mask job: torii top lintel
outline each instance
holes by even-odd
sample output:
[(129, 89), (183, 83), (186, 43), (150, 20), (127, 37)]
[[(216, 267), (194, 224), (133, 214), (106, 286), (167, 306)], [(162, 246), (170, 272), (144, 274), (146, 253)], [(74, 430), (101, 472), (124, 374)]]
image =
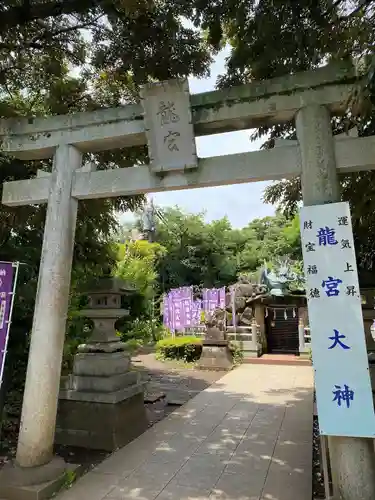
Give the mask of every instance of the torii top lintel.
[[(342, 65), (326, 66), (316, 70), (230, 88), (190, 96), (194, 133), (198, 136), (252, 128), (290, 121), (301, 107), (313, 103), (329, 106), (332, 113), (339, 114), (345, 111), (348, 99), (358, 78), (352, 66)], [(43, 118), (0, 119), (0, 135), (2, 151), (25, 160), (52, 157), (58, 144), (72, 144), (83, 152), (89, 152), (146, 144), (145, 127), (141, 103), (121, 107)]]

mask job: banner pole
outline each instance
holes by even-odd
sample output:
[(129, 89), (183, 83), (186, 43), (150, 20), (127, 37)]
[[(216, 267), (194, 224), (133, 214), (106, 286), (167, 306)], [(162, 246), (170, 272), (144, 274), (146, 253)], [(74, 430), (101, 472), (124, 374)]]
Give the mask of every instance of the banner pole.
[(234, 328), (234, 332), (236, 335), (237, 331), (237, 325), (236, 315), (235, 296), (235, 290), (233, 286), (231, 288), (232, 312), (232, 323)]

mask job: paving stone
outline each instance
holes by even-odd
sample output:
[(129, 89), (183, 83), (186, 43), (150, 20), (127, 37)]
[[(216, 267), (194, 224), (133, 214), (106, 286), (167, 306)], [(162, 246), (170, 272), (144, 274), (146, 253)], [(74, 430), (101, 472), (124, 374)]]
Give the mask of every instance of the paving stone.
[(310, 429), (301, 429), (297, 426), (293, 429), (280, 429), (279, 434), (279, 439), (283, 441), (289, 441), (295, 443), (304, 443), (309, 444), (312, 440), (312, 421)]
[(186, 464), (182, 468), (174, 478), (177, 484), (185, 486), (194, 486), (205, 490), (213, 488), (224, 470), (226, 466), (226, 462), (219, 457), (210, 456), (209, 459), (204, 456), (192, 456)]
[(255, 432), (252, 434), (245, 434), (240, 442), (238, 447), (238, 451), (244, 451), (249, 450), (255, 453), (271, 453), (277, 443), (278, 435), (262, 433)]
[(234, 474), (247, 475), (245, 474), (254, 475), (258, 477), (262, 477), (264, 482), (269, 468), (270, 462), (270, 456), (250, 456), (237, 454), (232, 457), (229, 461), (225, 469), (225, 472)]
[(119, 499), (128, 499), (135, 498), (141, 500), (153, 500), (164, 488), (173, 477), (181, 465), (173, 464), (147, 463), (142, 466), (135, 472), (127, 478), (119, 482), (107, 495), (108, 498)]
[(272, 458), (272, 462), (276, 461), (276, 460), (284, 462), (288, 465), (293, 468), (299, 467), (300, 468), (308, 468), (312, 466), (312, 449), (304, 443), (297, 443), (286, 441), (278, 441)]
[(88, 473), (80, 479), (68, 490), (63, 492), (58, 495), (58, 500), (75, 500), (79, 499), (96, 500), (102, 500), (109, 492), (115, 488), (121, 479), (120, 477), (115, 474), (110, 474)]
[(144, 397), (144, 402), (147, 403), (155, 403), (155, 402), (165, 398), (165, 396), (166, 396), (164, 392), (149, 392), (147, 391)]
[(191, 452), (183, 450), (182, 452), (178, 450), (168, 450), (167, 448), (164, 450), (158, 449), (148, 458), (147, 462), (150, 463), (154, 462), (159, 463), (167, 464), (172, 463), (181, 463), (181, 467), (191, 456)]
[(200, 455), (207, 456), (214, 455), (219, 456), (223, 458), (229, 459), (234, 452), (235, 448), (232, 442), (228, 443), (228, 441), (224, 440), (217, 441), (215, 440), (210, 441), (206, 440), (202, 444), (195, 452), (194, 455)]
[(268, 476), (262, 493), (261, 500), (289, 500), (293, 499), (304, 500), (310, 500), (312, 497), (312, 489), (311, 472), (308, 477), (298, 477), (294, 474), (283, 471), (278, 473), (274, 473)]
[(157, 500), (209, 500), (210, 496), (210, 490), (206, 490), (192, 486), (184, 486), (179, 484), (172, 480), (160, 494), (157, 498)]
[(213, 489), (209, 500), (259, 500), (264, 484), (264, 477), (248, 473), (248, 474), (236, 474), (224, 472)]
[(146, 449), (142, 454), (139, 449), (138, 454), (124, 454), (120, 452), (116, 452), (100, 464), (94, 468), (92, 472), (102, 474), (116, 474), (120, 478), (127, 477), (150, 456)]

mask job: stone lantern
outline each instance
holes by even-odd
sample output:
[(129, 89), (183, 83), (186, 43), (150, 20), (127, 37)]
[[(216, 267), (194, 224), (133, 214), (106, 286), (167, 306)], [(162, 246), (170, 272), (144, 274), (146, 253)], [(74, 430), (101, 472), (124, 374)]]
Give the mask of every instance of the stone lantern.
[(123, 350), (124, 345), (120, 340), (115, 329), (115, 324), (118, 319), (129, 315), (129, 311), (121, 308), (121, 302), (122, 296), (132, 293), (132, 289), (128, 288), (124, 282), (117, 278), (103, 278), (98, 285), (97, 289), (92, 290), (87, 293), (89, 301), (88, 307), (81, 311), (81, 315), (92, 320), (94, 324), (92, 333), (87, 343), (83, 344), (78, 347), (78, 352), (113, 352)]
[(130, 357), (115, 330), (115, 322), (129, 313), (126, 309), (121, 309), (121, 297), (132, 292), (121, 279), (114, 278), (102, 278), (94, 289), (87, 292), (89, 299), (88, 307), (80, 312), (84, 316), (93, 320), (94, 326), (91, 336), (86, 343), (80, 345), (74, 359), (73, 371), (64, 387), (60, 390), (56, 434), (55, 443), (111, 451), (123, 446), (147, 429), (147, 421), (144, 403), (143, 385), (140, 381), (138, 372), (130, 371)]

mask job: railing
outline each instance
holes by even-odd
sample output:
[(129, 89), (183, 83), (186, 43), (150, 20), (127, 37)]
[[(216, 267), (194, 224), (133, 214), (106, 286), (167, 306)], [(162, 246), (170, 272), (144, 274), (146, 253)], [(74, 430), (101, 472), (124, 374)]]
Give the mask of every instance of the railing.
[(179, 332), (176, 332), (176, 336), (191, 336), (204, 337), (205, 333), (206, 333), (206, 329), (205, 325), (199, 325), (192, 327), (188, 327)]
[[(226, 330), (226, 335), (227, 339), (232, 341), (247, 342), (252, 342), (253, 340), (252, 327), (237, 327), (235, 332)], [(191, 336), (204, 337), (206, 332), (206, 325), (200, 325), (193, 327), (188, 327), (182, 330), (175, 333), (176, 336)], [(259, 339), (260, 333), (260, 325), (256, 325), (257, 329), (257, 339)]]
[[(248, 327), (240, 326), (235, 328), (233, 327), (228, 327), (226, 334), (227, 339), (231, 341), (240, 342), (244, 349), (247, 350), (253, 351), (258, 349), (258, 343), (260, 342), (261, 328), (259, 324), (254, 323)], [(299, 326), (299, 334), (300, 342), (299, 349), (300, 353), (307, 353), (311, 345), (311, 335), (310, 328), (300, 323)], [(199, 326), (185, 328), (174, 335), (179, 336), (196, 336), (203, 339), (206, 332), (206, 325), (197, 325)], [(253, 335), (256, 331), (256, 338), (253, 340)]]
[(310, 327), (306, 326), (304, 328), (304, 336), (305, 344), (311, 344), (311, 334)]

